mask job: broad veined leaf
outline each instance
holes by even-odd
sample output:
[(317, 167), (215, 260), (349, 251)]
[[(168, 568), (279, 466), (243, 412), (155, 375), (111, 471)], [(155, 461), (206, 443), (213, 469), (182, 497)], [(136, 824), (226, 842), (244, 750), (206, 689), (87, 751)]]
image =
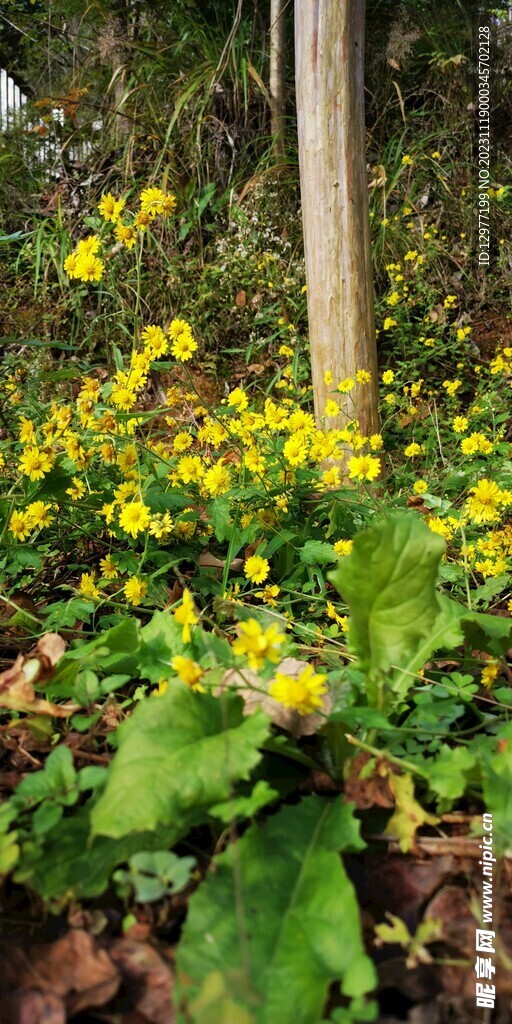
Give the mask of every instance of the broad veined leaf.
[(106, 788), (91, 814), (93, 833), (118, 838), (135, 831), (143, 831), (180, 821), (184, 829), (188, 821), (195, 823), (206, 815), (210, 806), (227, 800), (236, 782), (246, 779), (260, 758), (259, 748), (268, 736), (271, 722), (261, 710), (244, 719), (242, 700), (233, 694), (225, 694), (218, 698), (192, 692), (176, 679), (163, 696), (152, 696), (138, 705), (130, 718), (118, 728), (119, 746), (110, 768)]
[(467, 782), (467, 775), (474, 767), (476, 763), (476, 757), (471, 751), (461, 746), (453, 748), (444, 743), (433, 761), (428, 762), (428, 779), (431, 789), (441, 797), (455, 799), (463, 795)]
[(156, 611), (151, 620), (141, 629), (141, 641), (138, 659), (138, 669), (141, 677), (156, 683), (174, 674), (171, 663), (173, 656), (184, 654), (185, 646), (182, 640), (182, 628), (169, 611)]
[[(328, 577), (346, 601), (350, 609), (349, 643), (365, 671), (385, 674), (393, 667), (402, 667), (415, 658), (418, 647), (431, 635), (441, 609), (435, 587), (439, 563), (444, 549), (444, 541), (424, 524), (417, 515), (398, 514), (387, 518), (355, 537), (352, 551)], [(432, 650), (427, 643), (424, 647), (428, 655)]]
[[(340, 801), (311, 797), (294, 806), (286, 806), (262, 826), (252, 826), (239, 841), (215, 859), (215, 870), (190, 898), (189, 911), (177, 955), (179, 996), (191, 1011), (198, 992), (209, 976), (235, 969), (245, 974), (245, 989), (252, 997), (244, 1002), (258, 1024), (318, 1024), (330, 983), (339, 981), (346, 996), (362, 995), (375, 985), (374, 967), (364, 953), (356, 897), (339, 855), (339, 850), (363, 848), (351, 807)], [(255, 1005), (254, 992), (259, 993), (259, 1003)]]
[(317, 564), (322, 566), (336, 562), (339, 557), (333, 546), (327, 542), (319, 540), (309, 539), (298, 552), (300, 560), (307, 565), (311, 566)]

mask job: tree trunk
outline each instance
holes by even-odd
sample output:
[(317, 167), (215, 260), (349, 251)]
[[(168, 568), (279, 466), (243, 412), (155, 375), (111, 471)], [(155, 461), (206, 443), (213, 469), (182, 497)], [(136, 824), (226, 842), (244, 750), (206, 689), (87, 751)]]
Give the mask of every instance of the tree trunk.
[[(377, 365), (365, 147), (364, 110), (364, 34), (365, 0), (295, 0), (295, 38), (298, 135), (312, 374), (316, 418), (322, 422), (327, 398), (337, 398), (350, 419), (357, 419), (362, 433), (367, 436), (379, 430)], [(359, 384), (347, 395), (333, 394), (333, 387), (362, 368), (372, 373), (371, 384)], [(343, 427), (348, 418), (341, 414), (326, 421), (328, 427)], [(324, 384), (325, 371), (333, 373), (334, 385)]]
[(283, 162), (285, 158), (285, 138), (286, 132), (285, 103), (285, 16), (286, 0), (271, 0), (270, 25), (270, 66), (269, 89), (271, 101), (271, 130), (275, 159), (277, 163)]

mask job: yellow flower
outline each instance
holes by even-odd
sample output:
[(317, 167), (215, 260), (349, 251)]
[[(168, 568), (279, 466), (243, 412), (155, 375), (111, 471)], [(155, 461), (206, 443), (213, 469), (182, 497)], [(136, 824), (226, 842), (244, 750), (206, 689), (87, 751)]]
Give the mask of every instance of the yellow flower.
[(151, 219), (164, 212), (165, 193), (159, 188), (154, 187), (150, 187), (143, 190), (140, 195), (140, 206), (142, 212), (148, 214)]
[(115, 562), (110, 554), (107, 554), (104, 558), (100, 559), (100, 566), (103, 577), (107, 579), (113, 579), (118, 577), (118, 570)]
[(174, 356), (178, 361), (183, 362), (187, 361), (192, 358), (193, 353), (197, 350), (198, 346), (192, 335), (188, 331), (182, 333), (172, 342), (171, 351)]
[(20, 426), (19, 435), (19, 440), (22, 445), (34, 443), (35, 437), (35, 430), (33, 421), (22, 416), (20, 416), (19, 422)]
[(136, 396), (133, 391), (124, 384), (115, 383), (112, 388), (110, 399), (114, 405), (118, 406), (123, 411), (130, 411), (136, 403)]
[(150, 535), (154, 536), (159, 540), (166, 539), (173, 529), (174, 524), (169, 512), (166, 512), (162, 514), (156, 514), (154, 518), (151, 520), (149, 530)]
[(383, 437), (379, 434), (374, 434), (369, 437), (371, 451), (380, 451), (383, 447)]
[(491, 689), (494, 681), (499, 674), (500, 668), (499, 663), (493, 662), (484, 667), (481, 673), (481, 685), (487, 689)]
[(349, 393), (355, 385), (355, 381), (352, 377), (348, 377), (341, 381), (337, 387), (337, 390), (341, 393)]
[(306, 665), (297, 679), (277, 671), (274, 679), (269, 686), (269, 695), (286, 707), (297, 711), (301, 715), (306, 715), (314, 712), (323, 707), (323, 696), (327, 693), (326, 674), (316, 674), (312, 665)]
[(98, 210), (103, 219), (108, 222), (116, 223), (120, 217), (125, 205), (125, 200), (116, 200), (115, 196), (110, 192), (101, 196), (101, 200), (98, 206)]
[(386, 317), (383, 324), (383, 328), (384, 330), (388, 330), (392, 328), (393, 327), (397, 326), (397, 322), (394, 318), (390, 317)]
[(181, 681), (185, 683), (192, 691), (204, 693), (206, 692), (205, 688), (201, 685), (200, 681), (204, 673), (200, 665), (195, 661), (189, 658), (178, 655), (171, 659), (172, 668), (175, 670)]
[(391, 384), (394, 380), (394, 372), (389, 369), (383, 372), (382, 377), (383, 383), (387, 385)]
[(51, 507), (50, 503), (46, 504), (41, 500), (30, 503), (26, 510), (26, 514), (31, 518), (33, 527), (40, 528), (49, 526), (55, 518), (49, 514)]
[(269, 574), (269, 561), (259, 556), (254, 555), (248, 558), (245, 562), (244, 569), (244, 573), (247, 579), (254, 583), (259, 584), (265, 581)]
[(427, 483), (423, 480), (420, 479), (414, 482), (413, 489), (414, 493), (420, 495), (427, 493), (428, 489)]
[(265, 659), (275, 664), (280, 660), (279, 649), (285, 639), (285, 634), (279, 632), (279, 626), (274, 623), (264, 630), (256, 619), (250, 619), (239, 623), (238, 628), (239, 635), (233, 642), (232, 648), (235, 655), (247, 657), (249, 666), (252, 670), (257, 671), (264, 667)]
[(182, 632), (182, 641), (187, 644), (191, 639), (191, 632), (190, 627), (196, 625), (199, 620), (195, 612), (195, 605), (191, 593), (186, 587), (183, 592), (182, 604), (173, 612), (174, 618), (177, 623), (183, 627)]
[(79, 255), (83, 253), (89, 253), (94, 255), (99, 251), (100, 245), (100, 240), (97, 235), (93, 234), (84, 239), (80, 240), (77, 244), (76, 249), (76, 253)]
[(326, 404), (324, 411), (324, 415), (329, 418), (334, 417), (338, 415), (340, 411), (339, 407), (336, 401), (332, 399), (329, 399)]
[(119, 526), (135, 539), (139, 533), (144, 531), (150, 524), (151, 517), (149, 508), (140, 501), (133, 501), (129, 504), (125, 505), (120, 514), (119, 519)]
[(64, 269), (70, 279), (74, 279), (76, 276), (76, 269), (78, 258), (77, 252), (71, 252), (64, 261), (63, 266)]
[(223, 494), (229, 490), (232, 483), (229, 471), (224, 465), (218, 463), (209, 469), (205, 474), (202, 482), (205, 489), (213, 497)]
[(326, 488), (327, 487), (332, 488), (332, 487), (336, 488), (340, 487), (341, 483), (340, 470), (338, 467), (334, 466), (329, 469), (324, 471), (322, 474), (322, 481)]
[(86, 492), (86, 488), (84, 483), (76, 476), (72, 478), (72, 487), (66, 489), (66, 493), (70, 495), (71, 499), (74, 501), (80, 500)]
[(248, 407), (248, 399), (245, 392), (242, 388), (238, 387), (228, 394), (227, 403), (229, 407), (235, 407), (240, 412), (244, 410)]
[(327, 601), (326, 609), (328, 617), (334, 619), (344, 632), (348, 630), (348, 616), (340, 616), (336, 610), (335, 605), (331, 602)]
[(331, 371), (327, 370), (324, 375), (324, 383), (328, 386), (332, 384), (334, 379)]
[(124, 245), (129, 250), (134, 246), (137, 240), (137, 234), (133, 227), (127, 224), (121, 223), (116, 225), (114, 233), (118, 241)]
[(457, 390), (462, 386), (462, 381), (456, 379), (452, 381), (445, 380), (442, 386), (446, 389), (448, 396), (454, 396)]
[(28, 476), (32, 482), (44, 478), (45, 474), (51, 471), (53, 464), (53, 459), (46, 451), (42, 450), (36, 446), (30, 446), (25, 449), (19, 463), (19, 468), (22, 474)]
[(493, 481), (483, 478), (475, 486), (470, 489), (471, 496), (466, 503), (466, 507), (471, 520), (475, 523), (491, 522), (496, 521), (499, 517), (497, 509), (501, 501), (502, 493), (497, 484)]
[(84, 281), (100, 281), (104, 267), (104, 263), (96, 256), (91, 253), (82, 253), (77, 258), (73, 276)]
[(468, 421), (467, 417), (463, 416), (458, 416), (454, 418), (452, 423), (452, 427), (455, 433), (463, 433), (467, 430), (468, 426)]
[(123, 588), (125, 596), (128, 602), (135, 606), (141, 603), (147, 591), (147, 583), (135, 575), (128, 579)]
[(364, 384), (371, 382), (371, 373), (365, 369), (361, 369), (356, 372), (355, 378), (357, 382)]
[(162, 328), (157, 325), (149, 325), (143, 329), (141, 336), (141, 340), (151, 356), (157, 356), (164, 355), (168, 349), (168, 340)]
[(379, 475), (381, 468), (381, 463), (380, 459), (369, 455), (361, 455), (363, 456), (353, 457), (348, 461), (349, 475), (350, 479), (365, 480), (373, 480)]
[(177, 473), (180, 480), (186, 484), (193, 482), (199, 482), (204, 475), (205, 471), (200, 457), (188, 455), (180, 459), (177, 466)]
[(23, 541), (29, 536), (33, 529), (31, 517), (25, 512), (13, 511), (11, 515), (8, 528), (17, 540)]
[(100, 592), (96, 586), (94, 580), (94, 573), (82, 573), (79, 587), (80, 593), (87, 597), (97, 599), (101, 597)]
[(342, 556), (348, 555), (351, 551), (353, 546), (353, 541), (350, 539), (341, 539), (334, 543), (334, 548), (337, 554)]
[(413, 442), (404, 449), (404, 453), (406, 457), (414, 457), (422, 452), (422, 446), (415, 442)]
[(410, 166), (413, 164), (413, 160), (410, 155), (406, 154), (401, 159), (402, 166)]
[(286, 460), (291, 466), (297, 466), (301, 465), (307, 460), (308, 454), (308, 445), (305, 435), (301, 433), (296, 433), (286, 441), (283, 449), (283, 453)]
[(277, 603), (276, 599), (281, 591), (278, 585), (268, 585), (261, 591), (256, 591), (254, 595), (270, 606), (275, 607)]
[(181, 453), (187, 450), (192, 444), (192, 438), (190, 434), (185, 431), (181, 431), (174, 437), (173, 442), (173, 452), (177, 454)]

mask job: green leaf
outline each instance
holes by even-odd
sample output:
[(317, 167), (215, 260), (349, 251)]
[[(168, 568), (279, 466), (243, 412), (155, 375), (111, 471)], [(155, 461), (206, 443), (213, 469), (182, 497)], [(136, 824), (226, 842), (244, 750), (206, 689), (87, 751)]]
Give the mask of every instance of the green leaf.
[(418, 645), (423, 643), (426, 651), (430, 645), (424, 643), (431, 636), (441, 608), (435, 587), (439, 563), (445, 546), (442, 538), (435, 534), (415, 515), (398, 514), (387, 518), (355, 537), (352, 552), (343, 558), (336, 569), (327, 576), (348, 604), (350, 613), (349, 640), (351, 649), (357, 656), (363, 670), (374, 673), (388, 673), (391, 668), (404, 666), (416, 656)]
[(93, 833), (119, 838), (133, 831), (151, 830), (161, 825), (179, 822), (185, 832), (188, 823), (200, 820), (212, 805), (227, 800), (236, 781), (246, 779), (260, 758), (259, 748), (268, 736), (271, 723), (261, 710), (244, 719), (242, 701), (231, 693), (218, 698), (193, 693), (184, 685), (175, 680), (163, 696), (153, 696), (139, 703), (132, 715), (117, 731), (119, 747), (111, 765), (106, 788), (92, 812)]
[(260, 779), (256, 784), (250, 795), (246, 796), (234, 796), (231, 800), (216, 804), (210, 808), (211, 816), (218, 818), (223, 822), (228, 824), (238, 818), (245, 818), (252, 817), (261, 809), (273, 801), (278, 795), (277, 791), (272, 789), (268, 784), (266, 780)]
[(149, 622), (141, 629), (141, 640), (138, 661), (138, 669), (141, 677), (157, 683), (162, 679), (174, 674), (171, 663), (174, 656), (183, 654), (186, 645), (182, 642), (182, 628), (169, 611), (156, 611)]
[(475, 766), (476, 758), (468, 749), (460, 746), (453, 748), (443, 743), (434, 761), (428, 763), (428, 777), (430, 788), (440, 796), (455, 799), (463, 795), (467, 782), (467, 775)]
[(216, 538), (220, 542), (229, 539), (232, 527), (232, 523), (230, 513), (230, 501), (226, 497), (218, 496), (211, 504), (209, 508)]
[(298, 552), (300, 560), (307, 565), (311, 566), (316, 564), (321, 566), (338, 561), (339, 556), (332, 545), (324, 541), (309, 539)]
[(512, 619), (485, 613), (467, 612), (467, 610), (462, 623), (466, 640), (473, 650), (482, 650), (499, 656), (506, 653), (511, 646), (512, 638)]
[[(226, 977), (228, 969), (238, 971), (246, 978), (238, 993), (237, 1003), (251, 1012), (257, 1024), (318, 1024), (330, 984), (341, 979), (344, 995), (361, 995), (375, 984), (375, 971), (364, 953), (356, 898), (339, 856), (339, 850), (363, 848), (351, 807), (339, 800), (333, 801), (311, 796), (295, 806), (286, 806), (262, 827), (252, 826), (241, 838), (213, 861), (215, 869), (192, 896), (177, 956), (179, 996), (190, 1013), (194, 1013), (194, 998), (215, 971)], [(260, 993), (258, 1005), (245, 993)], [(186, 1018), (199, 1023), (201, 1015)]]

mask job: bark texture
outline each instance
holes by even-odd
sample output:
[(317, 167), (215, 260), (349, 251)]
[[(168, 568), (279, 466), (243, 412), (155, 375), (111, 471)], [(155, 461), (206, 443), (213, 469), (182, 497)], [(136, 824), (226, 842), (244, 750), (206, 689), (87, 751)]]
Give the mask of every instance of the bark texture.
[[(379, 431), (377, 367), (365, 149), (364, 109), (364, 36), (365, 0), (295, 0), (295, 32), (296, 82), (299, 152), (312, 374), (316, 416), (319, 422), (333, 386), (324, 384), (324, 374), (330, 369), (336, 385), (341, 379), (355, 376), (356, 370), (365, 369), (372, 373), (372, 383), (358, 386), (347, 396), (337, 396), (349, 417), (358, 419), (362, 433), (366, 435)], [(344, 427), (347, 418), (342, 415), (327, 421), (327, 426)]]

